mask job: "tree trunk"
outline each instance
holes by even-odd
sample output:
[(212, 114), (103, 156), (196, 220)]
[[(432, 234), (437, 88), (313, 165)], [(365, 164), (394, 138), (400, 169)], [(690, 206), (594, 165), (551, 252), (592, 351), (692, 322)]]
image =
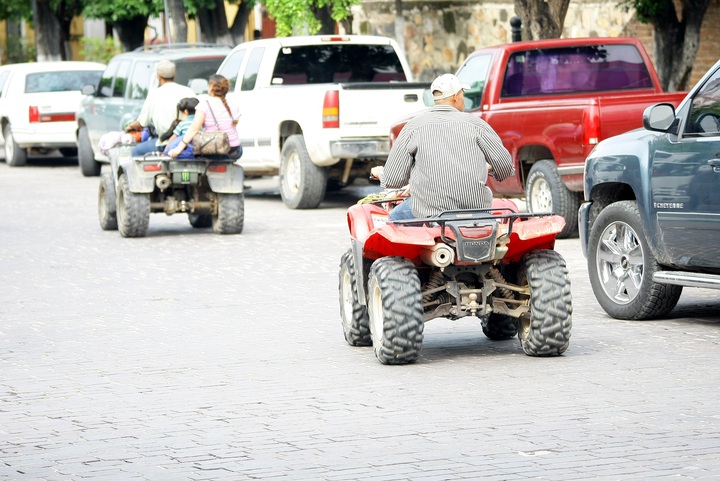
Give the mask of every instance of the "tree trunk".
[(559, 38), (562, 34), (564, 21), (568, 8), (570, 0), (514, 0), (515, 12), (521, 18), (524, 29), (523, 36), (524, 40), (535, 40), (549, 38)]
[(68, 39), (67, 35), (63, 36), (61, 25), (52, 8), (49, 0), (32, 0), (33, 14), (33, 19), (35, 27), (35, 36), (37, 56), (37, 62), (67, 60), (63, 46), (67, 42), (63, 42), (63, 38)]
[(678, 19), (675, 6), (672, 0), (666, 0), (662, 8), (655, 15), (647, 17), (654, 28), (655, 64), (663, 89), (667, 91), (679, 91), (686, 90), (690, 87), (688, 84), (699, 45), (701, 25), (710, 0), (683, 0), (682, 21)]
[(402, 51), (405, 52), (404, 31), (404, 26), (403, 5), (402, 0), (395, 0), (395, 39), (399, 45)]
[(216, 43), (224, 45), (233, 46), (234, 42), (228, 27), (227, 19), (223, 0), (216, 0), (215, 8), (209, 9), (200, 9), (197, 16), (203, 41), (210, 43)]
[(183, 0), (167, 0), (168, 12), (165, 12), (168, 16), (167, 22), (168, 32), (166, 32), (167, 38), (169, 43), (186, 43), (188, 38), (188, 33), (186, 15), (186, 10), (182, 1)]
[(122, 45), (124, 51), (130, 51), (143, 46), (144, 42), (144, 34), (148, 19), (148, 15), (137, 15), (139, 16), (113, 22), (113, 28), (117, 34)]
[(233, 41), (233, 45), (236, 45), (250, 39), (245, 39), (245, 33), (250, 15), (253, 9), (249, 7), (247, 1), (241, 1), (238, 7), (237, 13), (229, 29)]
[(330, 6), (320, 7), (310, 6), (315, 16), (319, 21), (321, 26), (320, 30), (316, 33), (319, 35), (331, 35), (335, 33), (336, 22), (332, 19), (331, 14)]

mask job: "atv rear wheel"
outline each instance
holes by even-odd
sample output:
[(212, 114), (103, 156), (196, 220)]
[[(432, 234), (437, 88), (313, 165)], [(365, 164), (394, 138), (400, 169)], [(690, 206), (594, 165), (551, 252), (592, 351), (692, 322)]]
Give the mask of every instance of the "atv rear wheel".
[(357, 283), (361, 281), (358, 276), (354, 261), (352, 250), (349, 249), (342, 255), (340, 264), (339, 281), (340, 310), (345, 340), (352, 346), (368, 346), (372, 344), (370, 333), (369, 320), (367, 309), (364, 305), (359, 302), (357, 287)]
[(218, 203), (217, 214), (212, 216), (212, 223), (213, 231), (217, 234), (240, 234), (244, 226), (244, 199), (243, 194), (216, 194)]
[(518, 335), (524, 352), (531, 356), (547, 356), (560, 355), (568, 348), (572, 324), (572, 309), (571, 286), (565, 261), (560, 254), (552, 250), (540, 250), (527, 253), (523, 258), (518, 277), (518, 285), (528, 285), (530, 290), (530, 311), (519, 319)]
[(376, 357), (382, 364), (404, 364), (413, 362), (418, 359), (423, 339), (423, 313), (421, 301), (421, 285), (416, 267), (407, 259), (400, 257), (386, 257), (375, 260), (369, 273), (368, 288), (368, 308), (372, 341)]
[(149, 194), (143, 193), (134, 193), (130, 191), (128, 180), (125, 174), (121, 174), (118, 180), (117, 203), (117, 214), (118, 228), (122, 237), (145, 237), (149, 225), (150, 203)]
[(112, 174), (106, 173), (101, 176), (98, 195), (98, 214), (100, 225), (103, 230), (118, 230), (117, 211), (117, 206), (116, 204), (117, 198), (114, 184)]

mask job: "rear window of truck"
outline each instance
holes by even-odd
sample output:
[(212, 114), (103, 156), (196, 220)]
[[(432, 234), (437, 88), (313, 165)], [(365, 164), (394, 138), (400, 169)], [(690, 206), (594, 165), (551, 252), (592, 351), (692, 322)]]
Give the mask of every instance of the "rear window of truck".
[(580, 47), (529, 50), (512, 54), (509, 59), (502, 90), (502, 97), (514, 97), (530, 95), (557, 94), (566, 94), (587, 92), (633, 90), (653, 88), (652, 80), (642, 57), (634, 45), (593, 45)]
[(273, 85), (301, 84), (371, 82), (406, 81), (406, 77), (399, 59), (391, 45), (371, 45), (327, 44), (323, 45), (284, 47), (279, 52), (272, 79)]

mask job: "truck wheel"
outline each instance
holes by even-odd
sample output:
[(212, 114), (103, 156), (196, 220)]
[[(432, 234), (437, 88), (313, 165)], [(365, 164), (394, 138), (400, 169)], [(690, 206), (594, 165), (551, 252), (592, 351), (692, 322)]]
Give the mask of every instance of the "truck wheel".
[(211, 214), (204, 214), (188, 213), (188, 217), (190, 225), (194, 228), (208, 228), (212, 226), (213, 222), (213, 218)]
[(122, 237), (142, 237), (146, 235), (149, 224), (150, 204), (149, 194), (137, 193), (130, 192), (128, 180), (125, 174), (121, 174), (118, 181), (117, 202), (117, 214), (118, 228)]
[(292, 135), (286, 141), (282, 150), (280, 173), (280, 190), (283, 201), (290, 209), (310, 209), (317, 208), (325, 196), (327, 181), (327, 169), (314, 165), (310, 158), (302, 135)]
[(87, 130), (87, 126), (83, 125), (78, 128), (77, 148), (78, 162), (83, 176), (90, 177), (100, 175), (101, 169), (101, 164), (95, 160), (94, 154)]
[(577, 236), (578, 222), (579, 197), (577, 193), (570, 191), (563, 183), (554, 163), (548, 160), (542, 160), (533, 164), (528, 176), (526, 184), (526, 197), (528, 210), (533, 213), (542, 212), (553, 212), (565, 218), (566, 224), (564, 228), (556, 237), (565, 238)]
[(214, 233), (219, 234), (240, 234), (244, 226), (244, 199), (243, 194), (216, 194), (218, 205), (217, 214), (212, 216), (212, 225)]
[(498, 314), (490, 314), (490, 315), (486, 323), (483, 323), (482, 329), (487, 338), (494, 340), (505, 340), (510, 339), (516, 336), (518, 332), (518, 324), (517, 319), (510, 316)]
[(340, 265), (339, 280), (340, 311), (345, 339), (351, 346), (369, 346), (372, 342), (370, 334), (369, 319), (366, 307), (360, 303), (358, 296), (357, 285), (359, 281), (354, 263), (353, 251), (349, 249), (342, 255)]
[(382, 364), (406, 364), (417, 360), (422, 345), (424, 324), (421, 300), (421, 287), (416, 267), (407, 259), (400, 257), (386, 257), (375, 260), (369, 273), (368, 288), (368, 307), (371, 337), (376, 357)]
[(9, 166), (16, 167), (25, 165), (27, 161), (27, 150), (20, 148), (14, 140), (10, 124), (6, 125), (3, 133), (5, 142), (4, 147), (6, 163)]
[(101, 176), (99, 187), (98, 200), (98, 213), (100, 225), (103, 230), (118, 230), (118, 225), (117, 218), (116, 193), (114, 184), (112, 174), (106, 173)]
[(646, 240), (637, 205), (634, 201), (622, 201), (611, 204), (602, 210), (592, 225), (588, 243), (588, 273), (594, 294), (602, 308), (611, 316), (618, 319), (639, 320), (663, 316), (668, 313), (676, 306), (682, 291), (682, 286), (653, 283), (653, 274), (661, 269), (652, 253)]
[(519, 319), (518, 334), (524, 352), (531, 356), (547, 356), (560, 355), (568, 349), (572, 323), (572, 309), (571, 286), (565, 261), (558, 252), (550, 250), (540, 250), (527, 253), (523, 258), (518, 277), (518, 285), (528, 285), (530, 289), (530, 311)]

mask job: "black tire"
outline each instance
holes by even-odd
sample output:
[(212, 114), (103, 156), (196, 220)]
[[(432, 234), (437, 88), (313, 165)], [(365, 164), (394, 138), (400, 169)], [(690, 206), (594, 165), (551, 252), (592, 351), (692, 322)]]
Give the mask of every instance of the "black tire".
[(640, 218), (639, 210), (635, 201), (621, 201), (609, 205), (602, 210), (592, 225), (589, 237), (587, 262), (590, 281), (595, 296), (602, 308), (611, 316), (618, 319), (633, 320), (641, 320), (659, 317), (669, 313), (676, 305), (682, 292), (682, 286), (654, 283), (652, 279), (655, 272), (661, 270), (648, 245)]
[(96, 161), (87, 129), (86, 125), (81, 125), (78, 130), (77, 149), (78, 163), (80, 167), (82, 175), (88, 177), (99, 176), (101, 171), (101, 164)]
[(188, 217), (190, 225), (194, 228), (198, 228), (199, 229), (212, 227), (213, 223), (213, 216), (210, 214), (204, 214), (188, 213)]
[(14, 140), (10, 124), (7, 124), (3, 132), (5, 143), (4, 148), (6, 163), (9, 166), (16, 167), (25, 165), (27, 161), (27, 150), (20, 148)]
[(505, 340), (513, 338), (518, 334), (518, 320), (511, 316), (491, 313), (486, 323), (483, 323), (482, 329), (487, 338), (494, 340)]
[(310, 158), (302, 135), (292, 135), (285, 142), (282, 151), (280, 171), (280, 188), (281, 196), (286, 206), (292, 209), (313, 209), (319, 206), (325, 195), (327, 183), (327, 169), (314, 165)]
[(551, 250), (538, 250), (526, 254), (523, 258), (518, 275), (518, 284), (530, 286), (530, 312), (519, 319), (518, 334), (524, 352), (531, 356), (553, 356), (563, 354), (569, 346), (572, 324), (572, 305), (571, 286), (565, 261), (559, 253)]
[(407, 259), (400, 257), (385, 257), (375, 261), (370, 270), (368, 284), (368, 310), (372, 342), (377, 359), (384, 364), (407, 364), (417, 360), (422, 346), (424, 325), (421, 298), (421, 285), (416, 267)]
[(341, 257), (339, 276), (339, 289), (340, 311), (345, 340), (352, 346), (368, 346), (372, 344), (370, 332), (368, 311), (366, 307), (360, 303), (357, 292), (357, 283), (362, 281), (358, 278), (357, 270), (355, 268), (352, 250), (348, 250)]
[(219, 234), (240, 234), (244, 226), (244, 199), (243, 194), (217, 194), (218, 211), (217, 214), (212, 216), (212, 225), (214, 233)]
[(554, 163), (548, 160), (542, 160), (533, 164), (528, 176), (526, 184), (526, 201), (529, 212), (553, 212), (565, 218), (566, 224), (563, 230), (558, 234), (558, 238), (576, 237), (578, 233), (578, 212), (580, 201), (578, 193), (570, 191), (563, 183)]
[(106, 173), (100, 177), (98, 200), (98, 214), (100, 225), (103, 230), (118, 230), (117, 213), (117, 198), (114, 184), (112, 174)]
[(150, 204), (149, 194), (137, 193), (130, 192), (128, 181), (125, 174), (121, 174), (118, 180), (117, 203), (117, 213), (118, 229), (123, 237), (142, 237), (146, 235), (149, 224)]

